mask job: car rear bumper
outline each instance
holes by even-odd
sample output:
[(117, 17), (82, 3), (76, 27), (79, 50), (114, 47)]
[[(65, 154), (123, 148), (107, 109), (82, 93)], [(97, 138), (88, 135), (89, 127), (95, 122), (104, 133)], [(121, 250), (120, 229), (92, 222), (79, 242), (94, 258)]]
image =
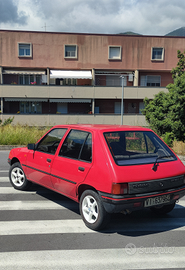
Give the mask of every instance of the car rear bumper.
[(117, 213), (126, 210), (132, 211), (141, 209), (142, 208), (146, 208), (151, 206), (145, 206), (145, 204), (146, 200), (150, 198), (154, 198), (166, 195), (171, 198), (170, 199), (167, 203), (162, 203), (159, 205), (170, 204), (176, 201), (185, 195), (185, 185), (178, 188), (157, 192), (141, 194), (131, 195), (133, 196), (127, 195), (122, 196), (118, 195), (115, 195), (99, 192), (100, 195), (105, 209), (108, 213)]

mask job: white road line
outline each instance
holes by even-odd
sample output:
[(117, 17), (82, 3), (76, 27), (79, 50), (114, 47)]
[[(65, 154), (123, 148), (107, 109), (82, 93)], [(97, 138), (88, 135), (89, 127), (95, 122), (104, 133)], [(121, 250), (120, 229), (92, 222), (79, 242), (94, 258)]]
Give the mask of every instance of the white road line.
[(0, 182), (9, 182), (9, 178), (7, 177), (0, 177)]
[[(30, 190), (26, 191), (23, 191), (14, 189), (11, 185), (10, 187), (0, 187), (0, 194), (36, 194), (37, 190), (33, 191), (28, 191)], [(45, 189), (45, 191), (43, 188), (42, 193), (48, 193), (50, 192), (49, 189)]]
[(39, 201), (35, 201), (36, 200), (32, 201), (0, 201), (0, 211), (15, 210), (40, 210), (47, 209), (45, 210), (54, 209), (59, 209), (61, 210), (69, 207), (71, 208), (69, 209), (78, 207), (78, 204), (72, 201), (64, 201), (56, 202), (48, 200)]
[[(56, 233), (60, 234), (65, 233), (93, 233), (95, 232), (87, 228), (79, 216), (79, 219), (72, 220), (52, 220), (18, 221), (0, 221), (0, 235), (19, 235), (40, 234), (49, 234)], [(158, 221), (152, 221), (146, 220), (137, 222), (137, 224), (130, 222), (122, 222), (118, 224), (113, 224), (106, 229), (105, 228), (105, 232), (116, 231), (114, 230), (125, 232), (123, 231), (130, 232), (157, 231), (157, 232), (166, 230), (175, 231), (185, 231), (185, 218), (181, 218), (175, 219), (167, 218), (169, 219), (161, 219)]]
[(22, 193), (29, 194), (27, 193), (32, 194), (36, 193), (36, 191), (31, 192), (33, 191), (20, 191), (15, 189), (11, 186), (9, 187), (0, 187), (0, 194), (22, 194), (20, 193), (24, 194)]
[(79, 216), (79, 220), (46, 220), (26, 221), (16, 221), (0, 222), (0, 235), (16, 235), (41, 234), (62, 233), (92, 233), (93, 231), (87, 228)]
[[(15, 210), (34, 210), (53, 209), (61, 209), (59, 210), (65, 209), (69, 207), (71, 208), (75, 208), (78, 207), (78, 204), (71, 200), (72, 201), (53, 201), (49, 200), (45, 199), (47, 200), (43, 200), (23, 201), (19, 200), (13, 201), (0, 201), (0, 211)], [(176, 205), (175, 209), (180, 209), (181, 207), (185, 207), (185, 201), (182, 201)]]
[(17, 269), (22, 270), (40, 269), (49, 270), (57, 270), (61, 269), (70, 270), (110, 270), (115, 269), (119, 270), (126, 269), (141, 269), (145, 270), (156, 269), (184, 269), (185, 263), (183, 254), (185, 254), (185, 247), (171, 247), (167, 249), (168, 253), (162, 253), (158, 248), (158, 252), (148, 253), (146, 248), (145, 252), (141, 252), (141, 248), (136, 248), (133, 255), (128, 255), (128, 249), (123, 246), (123, 248), (115, 249), (100, 249), (78, 250), (65, 250), (35, 251), (13, 252), (4, 252), (0, 254), (0, 269), (7, 270)]

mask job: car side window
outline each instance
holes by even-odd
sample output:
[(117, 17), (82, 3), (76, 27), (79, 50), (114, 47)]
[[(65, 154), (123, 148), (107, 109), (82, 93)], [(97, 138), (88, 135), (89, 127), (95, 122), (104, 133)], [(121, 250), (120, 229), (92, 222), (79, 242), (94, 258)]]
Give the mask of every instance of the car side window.
[(76, 130), (71, 130), (67, 137), (66, 138), (60, 150), (59, 155), (60, 156), (66, 157), (74, 159), (91, 162), (92, 156), (92, 136), (90, 133), (82, 131)]
[(80, 159), (86, 161), (91, 162), (92, 160), (92, 134), (89, 133), (88, 137), (87, 137), (82, 149), (80, 157)]
[(55, 154), (56, 151), (60, 142), (64, 135), (67, 129), (61, 128), (57, 128), (52, 130), (48, 133), (46, 135), (37, 145), (36, 150), (42, 152), (53, 154)]

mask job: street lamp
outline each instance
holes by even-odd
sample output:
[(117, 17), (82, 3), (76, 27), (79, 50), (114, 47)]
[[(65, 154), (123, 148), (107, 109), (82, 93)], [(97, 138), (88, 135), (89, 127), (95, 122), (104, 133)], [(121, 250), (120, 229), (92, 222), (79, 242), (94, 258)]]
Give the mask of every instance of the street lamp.
[(123, 75), (119, 77), (122, 78), (122, 93), (121, 106), (121, 125), (123, 125), (123, 106), (124, 92), (124, 76)]

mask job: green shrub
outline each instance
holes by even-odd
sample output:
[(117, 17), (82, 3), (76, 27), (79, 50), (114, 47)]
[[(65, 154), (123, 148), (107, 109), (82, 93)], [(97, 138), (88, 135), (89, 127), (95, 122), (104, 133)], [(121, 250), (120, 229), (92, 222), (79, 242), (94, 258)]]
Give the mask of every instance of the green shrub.
[(4, 121), (3, 123), (1, 119), (1, 124), (0, 122), (1, 126), (4, 126), (9, 125), (13, 122), (14, 118), (14, 117), (11, 118), (10, 116), (8, 119), (4, 120)]
[(174, 134), (171, 132), (166, 132), (163, 137), (164, 142), (169, 146), (172, 147), (173, 145), (174, 138)]

